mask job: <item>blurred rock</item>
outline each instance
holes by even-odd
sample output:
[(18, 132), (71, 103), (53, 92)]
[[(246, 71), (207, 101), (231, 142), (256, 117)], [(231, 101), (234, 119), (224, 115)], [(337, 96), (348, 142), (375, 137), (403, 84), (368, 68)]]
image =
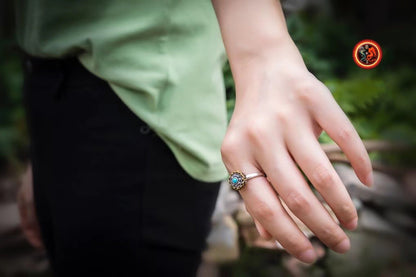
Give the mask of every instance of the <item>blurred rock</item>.
[(385, 219), (391, 222), (396, 226), (409, 232), (414, 234), (415, 231), (416, 233), (416, 220), (414, 216), (410, 216), (410, 215), (392, 210), (388, 210), (383, 213)]
[(329, 271), (327, 276), (346, 277), (370, 277), (389, 276), (383, 274), (386, 272), (391, 272), (395, 274), (390, 276), (401, 276), (405, 277), (416, 276), (415, 272), (414, 263), (416, 255), (416, 245), (415, 240), (408, 237), (392, 236), (382, 232), (365, 230), (360, 228), (356, 231), (352, 232), (347, 231), (347, 235), (351, 240), (351, 250), (344, 254), (340, 254), (333, 251), (328, 251), (328, 256), (325, 262), (326, 267)]
[(234, 213), (238, 210), (244, 205), (242, 200), (239, 196), (238, 192), (232, 190), (227, 182), (223, 181), (221, 184), (215, 208), (213, 213), (212, 220), (214, 222), (222, 219), (222, 217), (226, 215), (230, 215)]
[(238, 227), (231, 215), (243, 207), (243, 203), (237, 192), (231, 190), (229, 184), (224, 181), (221, 185), (214, 212), (212, 218), (212, 226), (211, 231), (207, 239), (207, 248), (202, 255), (204, 262), (211, 263), (217, 263), (235, 260), (239, 257), (238, 232)]
[(19, 186), (19, 180), (15, 178), (8, 176), (1, 176), (0, 179), (0, 203), (10, 203), (16, 201), (16, 196), (17, 190)]
[(355, 197), (352, 197), (352, 200), (355, 207), (358, 213), (363, 207), (363, 204), (361, 200)]
[(407, 195), (412, 198), (415, 203), (416, 201), (416, 170), (414, 170), (409, 172), (404, 175), (403, 180), (404, 189)]
[(388, 221), (377, 213), (373, 211), (370, 209), (363, 209), (360, 214), (359, 219), (359, 228), (364, 230), (367, 231), (375, 232), (384, 234), (398, 236), (403, 236), (404, 234), (395, 225)]
[(374, 174), (374, 185), (370, 188), (362, 184), (357, 177), (351, 167), (343, 164), (336, 164), (334, 167), (352, 197), (359, 199), (363, 202), (369, 202), (385, 208), (400, 209), (415, 209), (415, 203), (411, 196), (406, 193), (401, 185), (393, 177), (383, 173), (375, 171)]
[(218, 274), (220, 274), (218, 266), (218, 264), (214, 263), (204, 262), (202, 263), (201, 263), (198, 269), (197, 275), (195, 276), (200, 277), (214, 277), (221, 276)]
[(213, 224), (212, 230), (209, 235), (207, 239), (208, 248), (203, 252), (203, 261), (210, 263), (219, 263), (232, 261), (238, 259), (239, 255), (238, 234), (238, 229), (237, 225), (232, 217), (230, 215), (222, 217), (224, 219)]
[(2, 235), (11, 231), (12, 230), (19, 228), (20, 224), (20, 220), (17, 205), (16, 203), (8, 203), (6, 204), (0, 203), (0, 241)]

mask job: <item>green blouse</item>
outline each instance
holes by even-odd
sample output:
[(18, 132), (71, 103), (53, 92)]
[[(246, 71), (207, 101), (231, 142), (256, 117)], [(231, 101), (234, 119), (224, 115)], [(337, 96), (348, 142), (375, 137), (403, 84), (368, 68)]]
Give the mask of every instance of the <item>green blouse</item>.
[(213, 182), (226, 178), (227, 172), (221, 160), (220, 147), (227, 125), (227, 120), (222, 70), (225, 54), (218, 26), (211, 2), (206, 0), (22, 0), (16, 0), (17, 26), (17, 39), (20, 46), (29, 54), (42, 57), (62, 57), (75, 54), (84, 66), (94, 74), (107, 81), (116, 93), (132, 111), (150, 126), (167, 144), (184, 170), (199, 181)]

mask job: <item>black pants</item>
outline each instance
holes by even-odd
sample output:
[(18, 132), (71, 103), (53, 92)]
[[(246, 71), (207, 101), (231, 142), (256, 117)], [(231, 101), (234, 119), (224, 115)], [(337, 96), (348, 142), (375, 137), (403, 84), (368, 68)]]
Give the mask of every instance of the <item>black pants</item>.
[(182, 169), (165, 143), (142, 121), (128, 109), (106, 83), (89, 72), (75, 59), (53, 60), (28, 58), (25, 63), (26, 77), (24, 93), (31, 140), (31, 153), (33, 169), (35, 202), (43, 238), (52, 267), (57, 276), (191, 276), (195, 274), (210, 226), (210, 218), (214, 208), (220, 183), (205, 183), (193, 179)]

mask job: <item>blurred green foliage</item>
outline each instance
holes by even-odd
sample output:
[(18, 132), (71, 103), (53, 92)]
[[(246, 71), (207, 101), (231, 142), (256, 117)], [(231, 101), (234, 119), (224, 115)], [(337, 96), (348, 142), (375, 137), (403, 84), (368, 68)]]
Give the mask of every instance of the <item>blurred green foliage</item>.
[(0, 169), (13, 168), (18, 168), (21, 164), (23, 157), (27, 156), (28, 138), (26, 129), (25, 116), (22, 101), (22, 88), (23, 78), (20, 58), (17, 52), (12, 50), (14, 41), (3, 39), (0, 42), (0, 71)]
[(22, 161), (27, 155), (28, 139), (25, 120), (24, 111), (22, 103), (22, 87), (23, 79), (20, 55), (16, 47), (13, 30), (14, 25), (12, 7), (13, 1), (0, 1), (0, 171), (7, 169), (16, 170), (22, 165)]

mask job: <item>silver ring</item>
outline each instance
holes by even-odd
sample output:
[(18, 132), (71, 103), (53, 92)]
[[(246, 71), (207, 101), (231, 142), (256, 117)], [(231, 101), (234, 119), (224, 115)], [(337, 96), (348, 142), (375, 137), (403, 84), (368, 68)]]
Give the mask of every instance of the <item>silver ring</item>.
[(240, 171), (234, 171), (229, 175), (228, 182), (232, 189), (237, 191), (243, 188), (246, 184), (248, 180), (258, 177), (266, 177), (266, 175), (262, 173), (251, 173), (246, 175)]
[(245, 175), (246, 176), (246, 180), (249, 180), (256, 177), (265, 177), (265, 175), (261, 173), (253, 173)]

